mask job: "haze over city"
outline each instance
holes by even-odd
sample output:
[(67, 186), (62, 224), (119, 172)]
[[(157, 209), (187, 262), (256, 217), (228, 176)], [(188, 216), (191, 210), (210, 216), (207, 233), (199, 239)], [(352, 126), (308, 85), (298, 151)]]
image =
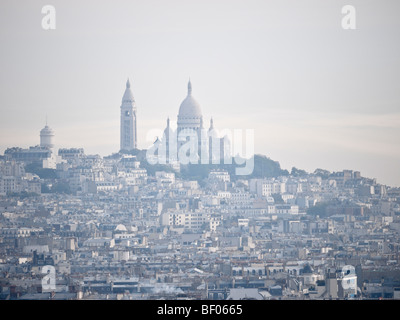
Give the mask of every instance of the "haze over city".
[[(246, 319), (258, 317), (276, 301), (303, 301), (292, 308), (277, 304), (279, 314), (293, 311), (295, 317), (309, 313), (308, 301), (363, 300), (373, 309), (373, 301), (400, 300), (400, 45), (400, 4), (397, 0), (188, 0), (118, 0), (114, 1), (2, 0), (0, 4), (0, 301), (73, 301), (130, 301), (128, 313), (137, 306), (150, 318), (168, 315), (190, 317), (229, 315)], [(371, 314), (365, 304), (353, 309), (358, 318)], [(344, 308), (326, 307), (331, 315), (333, 309), (343, 318)], [(13, 303), (4, 302), (15, 312), (22, 313)], [(72, 311), (76, 318), (77, 308), (64, 308)]]
[(397, 1), (351, 1), (357, 12), (357, 30), (343, 30), (341, 9), (347, 1), (208, 1), (175, 1), (121, 1), (105, 2), (51, 1), (57, 12), (56, 30), (43, 30), (41, 25), (43, 1), (1, 1), (0, 6), (0, 38), (2, 45), (0, 56), (0, 111), (0, 153), (12, 146), (26, 147), (39, 144), (39, 132), (46, 122), (55, 130), (57, 147), (83, 147), (86, 153), (106, 155), (119, 151), (119, 122), (121, 98), (128, 77), (136, 101), (138, 116), (138, 148), (147, 148), (152, 141), (146, 141), (146, 133), (153, 128), (164, 129), (167, 116), (175, 121), (180, 102), (185, 98), (189, 76), (193, 85), (193, 93), (202, 108), (206, 124), (211, 116), (218, 128), (255, 129), (255, 151), (280, 162), (282, 168), (290, 170), (294, 166), (311, 172), (318, 168), (336, 171), (347, 169), (359, 170), (364, 176), (376, 178), (381, 183), (400, 187), (400, 141), (399, 39), (400, 21), (396, 18), (400, 5)]

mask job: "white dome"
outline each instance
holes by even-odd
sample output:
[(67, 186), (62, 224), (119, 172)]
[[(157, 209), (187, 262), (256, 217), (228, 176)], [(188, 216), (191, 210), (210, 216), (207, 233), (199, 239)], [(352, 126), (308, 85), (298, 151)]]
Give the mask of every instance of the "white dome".
[(120, 231), (125, 232), (127, 231), (126, 227), (122, 224), (120, 224), (116, 226), (115, 231)]
[(199, 104), (193, 97), (191, 93), (192, 90), (191, 83), (189, 80), (188, 87), (188, 94), (187, 96), (180, 105), (178, 118), (201, 118), (202, 116), (201, 109)]
[(198, 102), (190, 95), (188, 95), (183, 101), (180, 106), (179, 113), (179, 117), (184, 118), (200, 118), (202, 115), (200, 106)]
[(40, 135), (54, 135), (54, 131), (47, 125), (40, 131)]

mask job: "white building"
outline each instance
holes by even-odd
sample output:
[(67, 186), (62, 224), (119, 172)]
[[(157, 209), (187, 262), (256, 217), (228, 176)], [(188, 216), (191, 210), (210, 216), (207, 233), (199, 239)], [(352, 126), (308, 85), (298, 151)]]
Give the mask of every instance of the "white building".
[(232, 192), (231, 195), (229, 202), (232, 206), (249, 207), (252, 205), (253, 200), (251, 199), (251, 195), (247, 192), (239, 190), (236, 192)]
[(119, 171), (117, 172), (117, 176), (122, 185), (128, 186), (131, 186), (143, 184), (147, 179), (147, 170), (142, 168), (137, 168), (133, 169), (129, 169), (125, 171)]
[(278, 214), (291, 214), (296, 215), (294, 214), (299, 214), (299, 208), (297, 205), (283, 204), (281, 205), (275, 205), (275, 213)]
[(113, 248), (115, 245), (115, 240), (111, 238), (92, 238), (87, 240), (86, 240), (83, 245), (84, 247), (95, 248)]
[(157, 182), (157, 186), (160, 187), (166, 187), (170, 186), (175, 183), (175, 175), (173, 172), (157, 171), (155, 174), (155, 175)]
[(212, 231), (216, 231), (216, 229), (221, 223), (221, 216), (217, 215), (211, 215), (210, 220), (209, 218), (209, 222), (210, 230)]
[(0, 195), (4, 196), (8, 194), (7, 193), (19, 192), (20, 190), (19, 183), (18, 185), (19, 180), (17, 177), (11, 176), (2, 176), (4, 177), (0, 177)]
[(46, 124), (46, 125), (40, 132), (40, 146), (43, 147), (50, 149), (52, 149), (55, 147), (54, 140), (55, 134), (53, 130)]
[(129, 78), (126, 83), (126, 87), (125, 92), (122, 99), (121, 110), (120, 127), (120, 149), (128, 151), (133, 150), (137, 148), (137, 110), (134, 97), (132, 91), (130, 87), (130, 83)]
[(249, 225), (249, 219), (245, 218), (239, 218), (238, 221), (238, 226), (241, 227), (248, 227)]
[(168, 117), (167, 124), (161, 139), (157, 138), (153, 145), (147, 151), (147, 156), (152, 162), (164, 164), (177, 165), (181, 164), (220, 163), (221, 159), (230, 157), (230, 150), (228, 138), (227, 136), (220, 138), (214, 128), (213, 119), (210, 120), (210, 126), (208, 130), (204, 129), (203, 117), (200, 105), (192, 95), (192, 85), (189, 80), (187, 95), (180, 105), (179, 112), (177, 118), (177, 129), (173, 130)]
[(228, 172), (227, 171), (219, 170), (214, 170), (210, 172), (208, 178), (210, 180), (214, 180), (218, 181), (229, 182), (230, 180), (230, 176)]
[(229, 191), (218, 191), (217, 193), (217, 197), (221, 199), (230, 199), (231, 197), (231, 192)]
[(40, 147), (46, 149), (50, 151), (49, 157), (45, 158), (42, 162), (42, 168), (56, 169), (57, 164), (62, 162), (62, 158), (58, 155), (56, 154), (55, 149), (55, 134), (54, 130), (49, 127), (46, 122), (46, 126), (40, 131)]
[[(214, 230), (219, 224), (219, 220), (215, 218), (211, 219), (211, 215), (210, 213), (200, 211), (188, 212), (183, 212), (168, 212), (162, 213), (160, 217), (160, 221), (161, 225), (165, 226), (178, 227), (182, 227), (189, 230), (198, 230), (202, 228), (205, 224), (209, 224)], [(213, 221), (210, 223), (211, 220)]]
[(258, 195), (259, 196), (270, 196), (273, 194), (281, 194), (285, 193), (286, 189), (286, 185), (285, 182), (278, 181), (274, 179), (251, 179), (249, 184), (250, 192)]

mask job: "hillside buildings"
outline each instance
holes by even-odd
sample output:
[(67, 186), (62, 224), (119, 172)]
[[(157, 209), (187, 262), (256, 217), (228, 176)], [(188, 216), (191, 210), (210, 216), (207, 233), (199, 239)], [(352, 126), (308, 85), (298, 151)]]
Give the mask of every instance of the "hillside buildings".
[[(9, 148), (0, 159), (0, 299), (102, 299), (207, 299), (211, 300), (242, 299), (294, 299), (298, 300), (325, 299), (400, 299), (400, 189), (379, 184), (376, 180), (364, 177), (357, 171), (347, 170), (332, 172), (317, 170), (313, 173), (300, 172), (264, 175), (235, 175), (224, 166), (207, 168), (191, 175), (168, 163), (151, 165), (143, 150), (136, 150), (136, 112), (133, 97), (128, 80), (121, 107), (121, 152), (106, 156), (86, 154), (83, 148), (59, 148), (54, 162), (49, 161), (55, 155), (54, 132), (47, 125), (40, 133), (40, 145), (29, 149)], [(199, 132), (203, 129), (201, 109), (194, 99), (189, 81), (188, 93), (179, 110), (177, 132)], [(46, 277), (52, 277), (52, 287), (42, 281)], [(187, 141), (178, 141), (183, 147)], [(166, 135), (163, 141), (171, 142)]]

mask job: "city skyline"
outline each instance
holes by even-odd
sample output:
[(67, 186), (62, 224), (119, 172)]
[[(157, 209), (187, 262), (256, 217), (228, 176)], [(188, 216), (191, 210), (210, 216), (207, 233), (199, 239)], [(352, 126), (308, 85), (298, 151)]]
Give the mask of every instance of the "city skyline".
[(400, 128), (398, 77), (399, 69), (398, 22), (394, 13), (399, 4), (391, 0), (379, 5), (370, 2), (352, 2), (357, 10), (357, 30), (342, 30), (340, 23), (342, 17), (341, 8), (345, 3), (330, 1), (323, 5), (315, 1), (305, 1), (306, 7), (287, 0), (284, 5), (273, 2), (220, 2), (214, 5), (210, 2), (192, 3), (173, 1), (169, 5), (157, 2), (102, 4), (88, 1), (84, 4), (52, 2), (57, 11), (57, 26), (55, 30), (43, 31), (41, 24), (43, 4), (38, 1), (26, 2), (24, 7), (5, 0), (1, 5), (1, 37), (5, 50), (1, 53), (2, 83), (0, 133), (0, 153), (13, 146), (27, 147), (38, 144), (37, 132), (44, 126), (46, 114), (50, 126), (56, 131), (56, 147), (83, 147), (87, 153), (106, 155), (119, 151), (119, 106), (126, 79), (130, 78), (138, 109), (138, 148), (145, 149), (152, 143), (145, 140), (148, 130), (165, 127), (165, 118), (175, 119), (186, 90), (185, 85), (190, 76), (196, 87), (196, 96), (205, 114), (214, 119), (220, 128), (255, 129), (255, 152), (279, 161), (283, 169), (295, 167), (311, 172), (318, 168), (336, 171), (347, 169), (359, 170), (366, 176), (377, 178), (379, 182), (393, 186), (400, 186), (400, 174), (397, 168), (400, 158), (398, 137)]
[[(61, 145), (57, 143), (57, 139), (56, 137), (55, 149), (62, 148), (82, 148), (86, 151), (91, 148), (86, 148), (83, 144), (77, 145), (68, 144), (66, 145)], [(107, 153), (95, 152), (93, 153), (103, 156), (111, 155), (120, 151), (118, 147)], [(39, 135), (35, 138), (36, 142), (30, 145), (26, 144), (15, 146), (18, 147), (28, 147), (33, 146), (40, 145), (39, 140), (39, 136)], [(382, 116), (382, 119), (378, 119), (377, 123), (381, 122), (381, 123), (385, 121), (395, 123), (397, 119), (388, 119)], [(307, 168), (300, 167), (295, 164), (291, 167), (284, 167), (282, 168), (289, 171), (293, 166), (299, 169), (303, 169), (311, 173), (313, 172), (306, 169)], [(314, 168), (317, 169), (322, 169), (334, 172), (337, 171), (346, 170), (346, 168), (342, 169), (338, 167), (338, 170), (330, 170), (329, 168), (325, 168), (321, 166)], [(169, 123), (171, 123), (171, 127), (176, 128), (178, 122), (173, 120), (171, 121), (168, 116)], [(331, 118), (326, 121), (327, 125), (334, 123), (339, 120), (337, 119)], [(48, 122), (47, 115), (45, 119), (45, 124), (44, 129), (42, 126), (42, 131), (49, 127)], [(144, 145), (143, 141), (139, 141), (139, 145), (138, 149), (146, 150), (146, 147), (142, 148), (140, 147)], [(373, 117), (365, 117), (363, 121), (371, 121)], [(147, 140), (148, 145), (150, 148), (154, 140)], [(347, 168), (351, 170), (360, 171), (359, 168)], [(278, 117), (281, 116), (278, 111), (273, 115)], [(157, 128), (152, 128), (161, 131), (165, 129), (162, 127)], [(388, 186), (397, 187), (397, 185), (393, 184), (387, 184)], [(268, 154), (259, 153), (255, 152), (255, 154), (260, 154), (264, 155), (269, 156)], [(356, 119), (347, 119), (348, 122), (354, 121)], [(121, 126), (121, 122), (120, 121), (117, 125), (119, 129)], [(271, 159), (277, 161), (282, 165), (279, 159)], [(363, 120), (358, 119), (360, 126)], [(113, 146), (117, 146), (117, 143), (112, 143)], [(385, 184), (384, 182), (378, 180), (378, 182)], [(140, 119), (139, 121), (139, 128), (140, 126)], [(130, 82), (129, 78), (127, 83)], [(310, 119), (307, 120), (311, 123)], [(50, 129), (53, 129), (50, 125)], [(370, 178), (376, 178), (375, 176)], [(14, 146), (8, 146), (11, 147), (16, 147)], [(209, 118), (212, 119), (212, 117)], [(32, 135), (34, 137), (36, 136)]]
[(400, 300), (400, 58), (400, 2), (393, 0), (324, 0), (154, 0), (78, 1), (4, 0), (0, 2), (0, 115), (0, 300), (130, 301), (144, 308), (148, 317), (170, 315), (187, 317), (229, 315), (250, 318), (276, 301), (298, 301), (296, 316), (309, 314), (308, 301), (365, 301)]

